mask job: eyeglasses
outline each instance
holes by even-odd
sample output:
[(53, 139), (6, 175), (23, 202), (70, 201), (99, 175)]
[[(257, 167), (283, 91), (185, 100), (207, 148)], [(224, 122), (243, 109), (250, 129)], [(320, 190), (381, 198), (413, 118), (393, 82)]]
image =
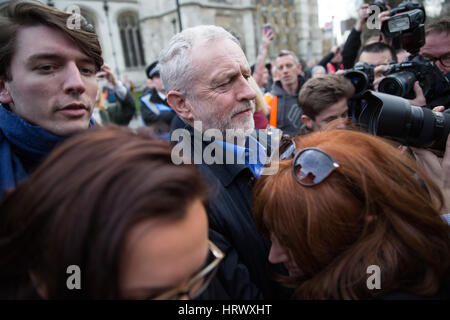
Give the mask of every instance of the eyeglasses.
[(294, 140), (289, 137), (285, 136), (284, 135), (281, 139), (279, 149), (279, 155), (280, 153), (279, 159), (282, 160), (286, 160), (292, 157), (296, 149), (296, 146)]
[(335, 159), (328, 153), (318, 148), (311, 147), (298, 150), (296, 148), (295, 141), (292, 139), (283, 137), (280, 142), (280, 146), (279, 150), (280, 154), (280, 160), (286, 160), (293, 157), (292, 168), (292, 174), (297, 182), (304, 186), (315, 186), (323, 181), (335, 170), (340, 166)]
[(318, 148), (310, 147), (294, 151), (294, 158), (292, 164), (292, 173), (296, 181), (303, 186), (315, 186), (323, 181), (335, 170), (340, 166), (335, 159), (329, 154)]
[(219, 264), (225, 255), (215, 244), (208, 240), (208, 246), (209, 250), (208, 257), (206, 262), (206, 266), (199, 272), (185, 285), (181, 287), (175, 288), (165, 292), (152, 299), (153, 300), (179, 300), (184, 297), (188, 297), (190, 299), (194, 299), (198, 297), (208, 286), (214, 277), (217, 272)]
[(422, 55), (426, 58), (427, 58), (433, 62), (436, 63), (436, 61), (440, 61), (441, 64), (446, 67), (450, 67), (450, 53), (447, 53), (439, 57), (435, 57), (425, 54)]

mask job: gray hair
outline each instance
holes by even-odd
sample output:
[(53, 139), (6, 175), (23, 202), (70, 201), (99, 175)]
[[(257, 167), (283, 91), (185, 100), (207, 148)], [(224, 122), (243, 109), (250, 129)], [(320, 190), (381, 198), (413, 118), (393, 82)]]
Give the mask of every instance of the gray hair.
[(194, 44), (200, 41), (204, 43), (219, 39), (229, 39), (240, 45), (239, 41), (230, 33), (221, 27), (212, 25), (202, 25), (186, 29), (172, 37), (167, 47), (162, 50), (159, 57), (160, 75), (166, 91), (176, 90), (187, 95), (195, 73), (195, 69), (192, 63), (191, 52)]
[(293, 57), (296, 65), (300, 65), (298, 64), (300, 63), (298, 58), (295, 53), (289, 50), (281, 50), (277, 57), (280, 57), (289, 55)]

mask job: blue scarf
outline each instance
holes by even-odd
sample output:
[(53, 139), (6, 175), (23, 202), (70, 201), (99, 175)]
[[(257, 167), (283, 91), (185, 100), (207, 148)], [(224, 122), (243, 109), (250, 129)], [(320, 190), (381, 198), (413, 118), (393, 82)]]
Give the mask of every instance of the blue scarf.
[(24, 168), (20, 159), (27, 163), (39, 163), (63, 138), (55, 135), (38, 126), (31, 125), (13, 113), (7, 110), (0, 104), (0, 200), (4, 191), (15, 187), (29, 175)]

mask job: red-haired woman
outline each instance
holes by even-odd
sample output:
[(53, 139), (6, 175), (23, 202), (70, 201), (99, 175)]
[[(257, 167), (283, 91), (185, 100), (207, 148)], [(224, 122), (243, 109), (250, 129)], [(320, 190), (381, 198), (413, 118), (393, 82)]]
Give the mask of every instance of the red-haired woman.
[(272, 238), (272, 246), (269, 258), (271, 263), (284, 263), (289, 272), (289, 276), (279, 276), (279, 280), (287, 286), (293, 288), (293, 299), (345, 299), (400, 298), (405, 299), (421, 297), (444, 298), (446, 293), (445, 284), (450, 268), (450, 227), (441, 218), (439, 210), (444, 200), (439, 189), (412, 160), (381, 139), (363, 133), (341, 130), (314, 133), (295, 139), (296, 149), (291, 160), (281, 162), (279, 172), (275, 175), (263, 177), (255, 186), (255, 220), (260, 229)]

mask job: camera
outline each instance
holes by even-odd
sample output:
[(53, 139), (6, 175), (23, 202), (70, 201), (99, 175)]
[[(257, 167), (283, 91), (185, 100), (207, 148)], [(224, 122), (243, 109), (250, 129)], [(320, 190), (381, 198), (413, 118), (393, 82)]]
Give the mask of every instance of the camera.
[(373, 82), (375, 77), (374, 72), (374, 66), (363, 62), (356, 63), (352, 69), (348, 69), (344, 71), (344, 76), (351, 81), (355, 88), (355, 97), (357, 97), (366, 91), (372, 88)]
[(360, 100), (360, 106), (361, 110), (357, 121), (364, 130), (371, 134), (389, 138), (408, 146), (429, 148), (444, 151), (445, 149), (447, 138), (450, 132), (450, 114), (433, 111), (427, 108), (413, 106), (404, 98), (373, 91), (366, 91), (362, 96)]
[(391, 64), (388, 70), (383, 74), (388, 75), (380, 83), (377, 91), (398, 96), (408, 99), (415, 99), (414, 86), (415, 81), (419, 81), (422, 90), (427, 101), (430, 101), (439, 96), (440, 92), (437, 92), (437, 83), (445, 83), (449, 81), (445, 78), (435, 64), (430, 61), (430, 60), (419, 55), (415, 55), (407, 58), (403, 63), (397, 64)]
[(398, 7), (391, 10), (389, 19), (383, 22), (381, 29), (382, 33), (388, 38), (392, 38), (399, 39), (402, 48), (414, 55), (419, 52), (420, 48), (425, 44), (425, 30), (424, 25), (426, 18), (425, 8), (419, 3), (407, 0), (400, 3)]

